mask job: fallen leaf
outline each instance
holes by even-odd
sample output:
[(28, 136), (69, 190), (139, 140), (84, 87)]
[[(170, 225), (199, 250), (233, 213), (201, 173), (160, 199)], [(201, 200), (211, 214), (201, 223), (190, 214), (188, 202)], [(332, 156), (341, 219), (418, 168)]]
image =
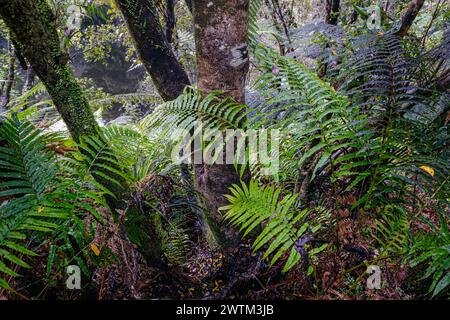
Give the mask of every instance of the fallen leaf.
[(93, 251), (96, 256), (99, 256), (100, 255), (100, 251), (96, 244), (92, 244), (94, 243), (90, 244), (90, 247), (92, 251)]
[(425, 172), (426, 172), (432, 176), (434, 177), (435, 173), (434, 169), (428, 166), (421, 166), (420, 169), (421, 169)]

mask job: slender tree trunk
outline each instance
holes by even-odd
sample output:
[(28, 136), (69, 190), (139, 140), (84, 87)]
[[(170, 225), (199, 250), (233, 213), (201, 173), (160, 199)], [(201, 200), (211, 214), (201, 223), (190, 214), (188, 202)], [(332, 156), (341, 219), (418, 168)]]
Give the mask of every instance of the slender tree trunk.
[[(289, 43), (291, 43), (289, 32), (288, 28), (283, 15), (278, 1), (270, 0), (272, 1), (266, 0), (266, 4), (270, 9), (270, 13), (277, 32), (282, 33), (284, 33)], [(281, 55), (285, 55), (286, 53), (286, 48), (285, 43), (284, 43), (278, 39), (277, 39), (279, 47), (279, 51)], [(280, 27), (280, 23), (282, 25), (283, 29)], [(278, 22), (278, 19), (280, 19), (281, 23)]]
[(339, 12), (340, 6), (340, 0), (327, 0), (326, 5), (326, 15), (325, 22), (329, 24), (336, 25), (337, 25)]
[(8, 73), (4, 89), (4, 95), (1, 96), (1, 107), (0, 111), (5, 111), (7, 106), (9, 103), (11, 95), (11, 91), (14, 83), (15, 73), (15, 69), (16, 59), (15, 50), (10, 40), (9, 47), (9, 60)]
[(30, 66), (28, 66), (25, 80), (24, 85), (22, 91), (22, 93), (24, 93), (31, 89), (34, 85), (35, 77), (35, 73), (33, 68), (30, 64)]
[(401, 19), (401, 24), (400, 28), (396, 33), (397, 35), (401, 37), (405, 36), (408, 32), (425, 1), (426, 0), (412, 0), (408, 6), (406, 10)]
[[(225, 95), (231, 97), (239, 102), (244, 102), (245, 98), (244, 89), (245, 80), (249, 65), (247, 36), (248, 38), (248, 10), (249, 0), (212, 1), (208, 0), (193, 0), (193, 12), (195, 29), (196, 55), (199, 88), (204, 95), (216, 90), (223, 90)], [(196, 165), (196, 188), (203, 194), (206, 210), (206, 221), (217, 243), (224, 248), (236, 245), (239, 240), (239, 234), (223, 222), (223, 218), (218, 208), (227, 202), (223, 195), (229, 193), (229, 187), (235, 183), (239, 183), (240, 179), (238, 174), (232, 165), (208, 165)]]
[(166, 0), (166, 13), (165, 17), (166, 23), (166, 38), (169, 43), (173, 43), (173, 34), (175, 27), (176, 22), (175, 11), (175, 0)]
[(278, 16), (283, 27), (283, 30), (288, 41), (291, 42), (290, 39), (289, 30), (288, 25), (284, 16), (283, 11), (280, 4), (278, 0), (272, 0), (273, 7), (275, 11)]
[[(176, 57), (169, 43), (172, 39), (175, 25), (174, 4), (175, 0), (168, 0), (166, 3), (167, 14), (166, 21), (166, 33), (164, 33), (157, 14), (155, 3), (153, 0), (116, 0), (116, 4), (120, 10), (128, 28), (129, 33), (134, 40), (135, 48), (160, 95), (166, 101), (172, 100), (182, 94), (184, 87), (190, 85), (190, 81), (183, 67)], [(188, 165), (182, 164), (180, 168), (182, 176), (186, 177), (191, 175)], [(189, 179), (183, 179), (188, 183)]]
[(164, 100), (173, 100), (182, 92), (185, 86), (190, 84), (189, 78), (180, 63), (175, 56), (163, 30), (160, 24), (154, 1), (152, 0), (115, 0), (117, 6), (121, 12), (126, 23), (130, 34), (134, 41), (135, 47), (147, 71), (151, 77), (159, 93)]
[(388, 10), (390, 5), (390, 1), (388, 0), (386, 0), (383, 7), (383, 10), (386, 14)]

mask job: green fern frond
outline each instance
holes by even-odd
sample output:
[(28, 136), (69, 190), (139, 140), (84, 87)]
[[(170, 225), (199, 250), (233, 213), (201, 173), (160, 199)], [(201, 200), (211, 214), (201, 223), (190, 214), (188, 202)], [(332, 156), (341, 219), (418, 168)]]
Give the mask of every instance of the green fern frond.
[[(0, 180), (0, 273), (14, 277), (18, 275), (16, 267), (30, 267), (24, 260), (27, 257), (35, 256), (33, 250), (28, 249), (29, 243), (25, 246), (25, 241), (31, 233), (36, 234), (35, 240), (39, 233), (56, 234), (61, 231), (61, 226), (79, 215), (91, 214), (95, 217), (99, 217), (94, 207), (95, 204), (103, 204), (102, 200), (93, 192), (84, 190), (76, 181), (62, 178), (59, 174), (59, 168), (54, 155), (46, 147), (44, 143), (44, 135), (27, 121), (20, 120), (14, 115), (2, 123), (0, 129), (0, 159), (1, 163)], [(0, 277), (0, 282), (4, 287), (8, 287), (7, 281)]]
[(441, 217), (440, 225), (437, 229), (433, 224), (428, 221), (428, 225), (432, 228), (432, 232), (426, 233), (421, 232), (414, 240), (414, 243), (406, 259), (412, 267), (416, 266), (421, 263), (427, 262), (427, 268), (422, 278), (422, 279), (431, 278), (432, 282), (429, 289), (429, 293), (434, 297), (449, 287), (450, 283), (450, 234), (448, 228), (448, 217)]
[(373, 237), (386, 253), (391, 253), (396, 254), (403, 253), (408, 247), (408, 235), (410, 224), (410, 222), (406, 215), (403, 208), (389, 205), (383, 208), (381, 215), (381, 218), (375, 221), (374, 231)]
[(261, 8), (263, 4), (263, 0), (251, 0), (249, 4), (248, 19), (248, 40), (250, 48), (254, 48), (258, 45), (259, 41), (259, 35), (258, 30), (259, 32), (258, 19), (258, 13)]
[(174, 126), (181, 129), (190, 130), (193, 126), (196, 120), (202, 121), (202, 124), (205, 130), (210, 129), (235, 129), (245, 127), (247, 113), (246, 106), (228, 99), (224, 100), (220, 98), (221, 91), (213, 92), (203, 98), (197, 89), (190, 87), (186, 87), (181, 95), (173, 101), (166, 102), (157, 107), (153, 113), (148, 116), (148, 125), (162, 127), (167, 125)]
[(288, 271), (300, 261), (302, 257), (308, 260), (308, 252), (316, 254), (325, 248), (324, 246), (314, 249), (310, 247), (310, 242), (314, 233), (317, 232), (320, 226), (308, 221), (308, 217), (309, 209), (300, 210), (296, 209), (297, 194), (291, 194), (281, 197), (281, 189), (270, 186), (259, 187), (257, 181), (251, 181), (248, 186), (244, 183), (240, 186), (234, 185), (230, 188), (231, 194), (225, 196), (230, 204), (220, 208), (221, 211), (225, 211), (225, 218), (231, 224), (239, 227), (240, 231), (244, 231), (243, 236), (246, 236), (264, 223), (265, 226), (263, 230), (257, 237), (253, 244), (253, 249), (258, 250), (264, 246), (268, 246), (263, 256), (265, 258), (272, 256), (270, 263), (272, 265), (278, 261), (283, 255), (287, 254), (288, 258), (283, 269), (284, 272)]

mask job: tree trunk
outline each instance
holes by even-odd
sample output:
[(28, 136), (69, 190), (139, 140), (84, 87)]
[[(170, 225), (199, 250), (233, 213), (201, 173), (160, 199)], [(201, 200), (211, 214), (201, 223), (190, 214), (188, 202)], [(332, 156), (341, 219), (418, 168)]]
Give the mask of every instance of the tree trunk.
[(1, 112), (5, 111), (8, 104), (10, 100), (12, 87), (13, 87), (15, 72), (15, 65), (16, 61), (15, 50), (10, 40), (9, 47), (9, 60), (8, 73), (4, 89), (4, 96), (2, 92), (1, 101), (1, 106), (0, 110)]
[[(19, 0), (11, 2), (7, 0), (0, 0), (0, 14), (8, 27), (20, 51), (30, 63), (33, 69), (46, 87), (58, 111), (62, 117), (73, 139), (79, 143), (81, 136), (98, 136), (98, 125), (86, 99), (68, 64), (69, 59), (67, 53), (61, 49), (60, 42), (55, 24), (55, 18), (46, 0)], [(107, 186), (120, 199), (125, 188), (120, 188), (115, 184), (111, 184), (98, 177), (99, 182)], [(113, 209), (123, 207), (122, 201), (109, 199)], [(22, 12), (27, 12), (26, 16)], [(124, 180), (117, 177), (120, 181)]]
[(159, 93), (164, 100), (173, 100), (182, 92), (185, 86), (191, 84), (185, 71), (175, 56), (163, 30), (160, 24), (154, 1), (150, 0), (115, 0), (117, 6), (121, 12), (126, 23), (130, 34), (134, 41), (135, 47), (147, 71), (151, 77)]
[[(244, 87), (245, 79), (249, 65), (247, 36), (248, 38), (248, 10), (249, 0), (212, 1), (208, 0), (193, 0), (193, 12), (195, 29), (196, 55), (199, 88), (204, 95), (216, 90), (225, 90), (225, 96), (229, 96), (239, 102), (244, 102), (245, 98)], [(223, 195), (228, 193), (231, 185), (240, 181), (239, 175), (232, 165), (221, 165), (217, 164), (211, 165), (195, 165), (196, 177), (196, 188), (203, 194), (206, 211), (206, 222), (217, 243), (224, 248), (235, 246), (239, 240), (239, 234), (223, 222), (223, 218), (218, 208), (227, 202)]]
[[(266, 5), (270, 10), (271, 16), (276, 29), (279, 34), (284, 33), (289, 44), (291, 44), (291, 41), (289, 33), (289, 29), (285, 20), (278, 0), (266, 0)], [(281, 42), (276, 36), (278, 42), (280, 55), (285, 55), (286, 53), (286, 47), (285, 42), (284, 44), (281, 38)], [(282, 27), (281, 29), (280, 25), (281, 23)], [(280, 22), (277, 21), (280, 20)]]
[(73, 138), (77, 141), (81, 135), (96, 135), (98, 126), (86, 100), (68, 65), (68, 55), (61, 50), (53, 13), (45, 0), (17, 0), (13, 1), (5, 0), (0, 0), (0, 14), (12, 33), (12, 37), (16, 41), (20, 51), (28, 60), (39, 77), (44, 83), (55, 105), (65, 122)]
[[(55, 18), (51, 9), (48, 5), (46, 0), (20, 0), (14, 1), (0, 0), (0, 14), (6, 24), (11, 31), (11, 35), (17, 45), (19, 50), (29, 62), (38, 76), (45, 85), (59, 113), (62, 117), (73, 139), (78, 143), (81, 136), (98, 136), (98, 125), (86, 99), (68, 64), (69, 59), (67, 53), (61, 49), (60, 42), (55, 24)], [(124, 191), (114, 184), (111, 186), (99, 177), (99, 181), (109, 187), (114, 194), (119, 195)], [(114, 208), (120, 207), (119, 202), (109, 199), (110, 204), (114, 204)], [(23, 12), (27, 12), (26, 16)]]
[(175, 13), (175, 0), (166, 0), (166, 10), (165, 14), (166, 30), (166, 38), (169, 43), (173, 43), (173, 34), (175, 27), (176, 22)]
[(401, 19), (401, 24), (400, 28), (396, 33), (397, 35), (401, 37), (405, 36), (408, 32), (425, 1), (426, 0), (412, 0), (408, 6), (406, 10)]
[(0, 0), (0, 14), (9, 28), (21, 51), (33, 66), (36, 73), (44, 83), (56, 106), (74, 139), (78, 140), (80, 136), (96, 134), (98, 126), (86, 100), (73, 76), (68, 64), (68, 55), (62, 51), (54, 22), (55, 18), (45, 0), (20, 0), (14, 1)]
[(339, 12), (340, 6), (340, 0), (327, 0), (326, 5), (326, 15), (325, 22), (329, 24), (336, 25), (337, 25)]
[[(69, 59), (67, 53), (61, 49), (60, 42), (55, 24), (56, 20), (51, 9), (48, 5), (47, 0), (0, 0), (0, 15), (8, 27), (21, 52), (31, 65), (38, 76), (45, 85), (57, 109), (67, 126), (74, 140), (78, 142), (82, 136), (99, 136), (98, 125), (86, 99), (68, 64)], [(128, 187), (125, 180), (119, 175), (107, 170), (103, 173), (120, 182), (120, 186), (98, 175), (93, 175), (98, 182), (107, 187), (116, 197), (107, 196), (105, 197), (114, 214), (117, 209), (125, 209), (127, 204), (125, 200), (128, 196)], [(160, 242), (156, 231), (151, 228), (148, 230), (149, 242), (145, 247), (140, 249), (146, 257), (148, 262), (157, 267), (163, 266)]]
[(35, 73), (32, 67), (33, 66), (28, 66), (25, 80), (24, 85), (22, 91), (23, 94), (30, 90), (34, 85), (35, 77)]

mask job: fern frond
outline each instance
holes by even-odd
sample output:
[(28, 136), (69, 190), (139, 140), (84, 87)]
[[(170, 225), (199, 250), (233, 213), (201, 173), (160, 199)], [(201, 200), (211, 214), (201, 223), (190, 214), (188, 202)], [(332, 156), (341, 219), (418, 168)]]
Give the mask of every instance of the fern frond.
[[(45, 146), (43, 133), (32, 126), (30, 122), (19, 120), (17, 116), (13, 114), (11, 118), (2, 123), (0, 129), (0, 160), (2, 164), (0, 174), (0, 272), (13, 277), (18, 275), (13, 266), (22, 267), (30, 267), (23, 259), (35, 255), (33, 251), (27, 248), (25, 241), (31, 233), (39, 233), (54, 234), (60, 231), (60, 225), (75, 218), (77, 214), (91, 214), (95, 217), (99, 217), (93, 205), (102, 202), (94, 193), (82, 189), (76, 181), (61, 179), (56, 158)], [(7, 288), (7, 281), (0, 277), (0, 283)]]
[(382, 209), (381, 218), (376, 220), (375, 224), (373, 237), (386, 253), (403, 253), (408, 247), (408, 233), (410, 225), (410, 222), (402, 208), (389, 205)]
[(265, 227), (253, 243), (253, 249), (256, 250), (268, 245), (263, 257), (266, 258), (272, 255), (270, 263), (272, 265), (278, 261), (284, 254), (289, 254), (283, 270), (285, 272), (289, 270), (299, 262), (301, 258), (308, 259), (308, 251), (316, 254), (325, 248), (323, 245), (320, 249), (312, 249), (309, 244), (313, 235), (321, 227), (307, 220), (310, 209), (298, 210), (296, 207), (297, 194), (289, 194), (281, 198), (281, 189), (270, 186), (259, 187), (257, 181), (251, 181), (248, 186), (244, 183), (240, 186), (234, 185), (230, 188), (231, 194), (225, 196), (230, 203), (220, 208), (221, 211), (226, 211), (225, 218), (231, 224), (237, 226), (244, 232), (243, 236), (247, 235), (265, 222)]
[(450, 283), (450, 234), (448, 228), (448, 218), (444, 217), (441, 217), (440, 225), (437, 229), (432, 223), (427, 223), (432, 227), (432, 231), (428, 233), (421, 232), (414, 240), (414, 243), (406, 259), (412, 267), (416, 266), (421, 263), (427, 262), (427, 268), (422, 278), (422, 279), (431, 278), (432, 282), (429, 289), (429, 293), (434, 297), (449, 287)]
[(191, 87), (185, 87), (183, 94), (176, 99), (162, 104), (148, 117), (148, 122), (150, 126), (154, 126), (163, 127), (167, 125), (175, 126), (181, 129), (190, 130), (193, 126), (196, 120), (202, 121), (202, 124), (205, 130), (210, 129), (235, 129), (245, 127), (247, 113), (245, 105), (233, 101), (228, 99), (220, 99), (220, 91), (211, 93), (204, 97), (202, 97), (199, 91)]

